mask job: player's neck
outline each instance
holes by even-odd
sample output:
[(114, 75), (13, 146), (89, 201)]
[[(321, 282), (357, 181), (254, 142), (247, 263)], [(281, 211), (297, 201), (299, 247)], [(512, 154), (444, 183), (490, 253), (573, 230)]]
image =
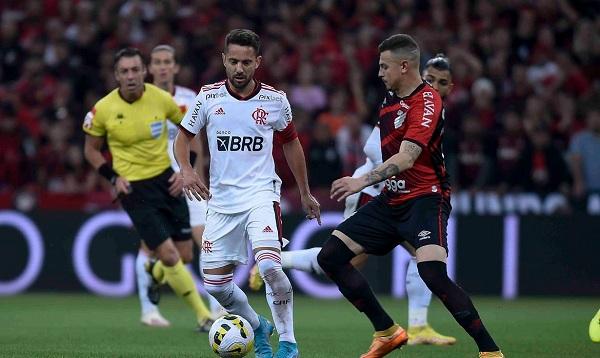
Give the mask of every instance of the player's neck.
[(237, 87), (233, 86), (229, 80), (227, 80), (228, 88), (230, 91), (243, 98), (248, 97), (254, 90), (257, 84), (255, 80), (253, 79), (242, 89), (238, 89)]
[(163, 82), (155, 82), (154, 85), (168, 92), (172, 95), (176, 94), (175, 93), (175, 87), (174, 82), (170, 81), (167, 81)]
[(143, 86), (139, 91), (133, 92), (125, 92), (120, 89), (119, 88), (118, 92), (121, 98), (125, 101), (129, 103), (132, 103), (136, 101), (141, 98), (144, 92), (145, 88), (145, 86)]
[(396, 88), (395, 94), (399, 97), (406, 97), (413, 93), (416, 88), (421, 85), (423, 81), (421, 77), (418, 73), (413, 74), (408, 78), (401, 85), (400, 83), (397, 90)]

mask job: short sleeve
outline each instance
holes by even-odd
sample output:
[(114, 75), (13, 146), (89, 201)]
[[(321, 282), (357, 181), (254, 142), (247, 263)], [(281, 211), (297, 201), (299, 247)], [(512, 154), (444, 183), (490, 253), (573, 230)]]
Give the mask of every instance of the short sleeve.
[(168, 95), (165, 99), (166, 114), (166, 118), (170, 121), (175, 124), (180, 124), (184, 116), (184, 114), (178, 104), (177, 104), (172, 96)]
[(191, 104), (182, 120), (181, 121), (180, 125), (185, 129), (191, 133), (196, 134), (206, 125), (207, 118), (205, 112), (205, 104), (203, 98), (205, 94), (201, 90)]
[(103, 117), (102, 112), (97, 110), (94, 106), (86, 115), (82, 127), (83, 131), (88, 134), (93, 136), (102, 137), (106, 135), (105, 120), (104, 115)]
[(292, 122), (292, 112), (290, 104), (287, 98), (288, 97), (283, 94), (281, 104), (282, 102), (282, 107), (279, 113), (278, 117), (272, 125), (276, 131), (282, 131), (286, 129)]
[(427, 147), (435, 131), (438, 126), (443, 114), (443, 110), (441, 97), (434, 90), (422, 92), (408, 111), (406, 121), (408, 127), (403, 139), (416, 143), (422, 147)]

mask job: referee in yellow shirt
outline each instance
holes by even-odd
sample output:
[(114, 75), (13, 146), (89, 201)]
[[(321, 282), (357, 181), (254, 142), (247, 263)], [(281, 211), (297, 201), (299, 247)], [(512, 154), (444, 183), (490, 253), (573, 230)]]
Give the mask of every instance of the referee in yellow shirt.
[[(179, 124), (184, 115), (169, 93), (151, 84), (145, 83), (146, 69), (140, 51), (134, 48), (124, 48), (116, 54), (114, 62), (115, 79), (120, 86), (98, 101), (85, 118), (83, 129), (86, 133), (84, 152), (87, 161), (104, 177), (111, 182), (126, 211), (143, 241), (159, 260), (151, 268), (151, 274), (157, 283), (166, 283), (195, 310), (200, 330), (211, 328), (210, 314), (200, 297), (192, 277), (184, 265), (174, 242), (192, 239), (187, 205), (182, 195), (182, 176), (172, 170), (167, 152), (167, 138), (166, 120)], [(106, 138), (113, 161), (113, 167), (106, 161), (101, 152)], [(154, 294), (149, 289), (149, 297)]]

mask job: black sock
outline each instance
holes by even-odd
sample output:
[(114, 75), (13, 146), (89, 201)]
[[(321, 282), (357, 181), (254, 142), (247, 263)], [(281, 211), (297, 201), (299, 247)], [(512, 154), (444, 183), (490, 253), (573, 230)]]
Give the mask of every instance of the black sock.
[(445, 306), (455, 319), (475, 341), (478, 346), (480, 352), (498, 351), (499, 349), (483, 324), (471, 300), (467, 294), (447, 276), (446, 267), (445, 263), (438, 261), (427, 261), (418, 263), (418, 269), (421, 277), (433, 293), (438, 296)]
[(368, 317), (376, 331), (382, 331), (391, 327), (394, 323), (392, 319), (385, 311), (380, 304), (363, 275), (353, 267), (350, 261), (355, 255), (339, 238), (333, 236), (325, 243), (318, 256), (318, 260), (319, 264), (329, 278), (336, 283), (341, 293), (360, 311), (364, 313)]

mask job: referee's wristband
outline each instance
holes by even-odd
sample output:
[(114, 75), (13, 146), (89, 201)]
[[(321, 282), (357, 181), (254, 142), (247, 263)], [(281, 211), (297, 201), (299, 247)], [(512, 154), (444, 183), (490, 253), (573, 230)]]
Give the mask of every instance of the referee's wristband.
[(113, 185), (114, 185), (118, 176), (118, 175), (112, 168), (108, 163), (103, 163), (97, 170), (99, 174), (105, 178)]

